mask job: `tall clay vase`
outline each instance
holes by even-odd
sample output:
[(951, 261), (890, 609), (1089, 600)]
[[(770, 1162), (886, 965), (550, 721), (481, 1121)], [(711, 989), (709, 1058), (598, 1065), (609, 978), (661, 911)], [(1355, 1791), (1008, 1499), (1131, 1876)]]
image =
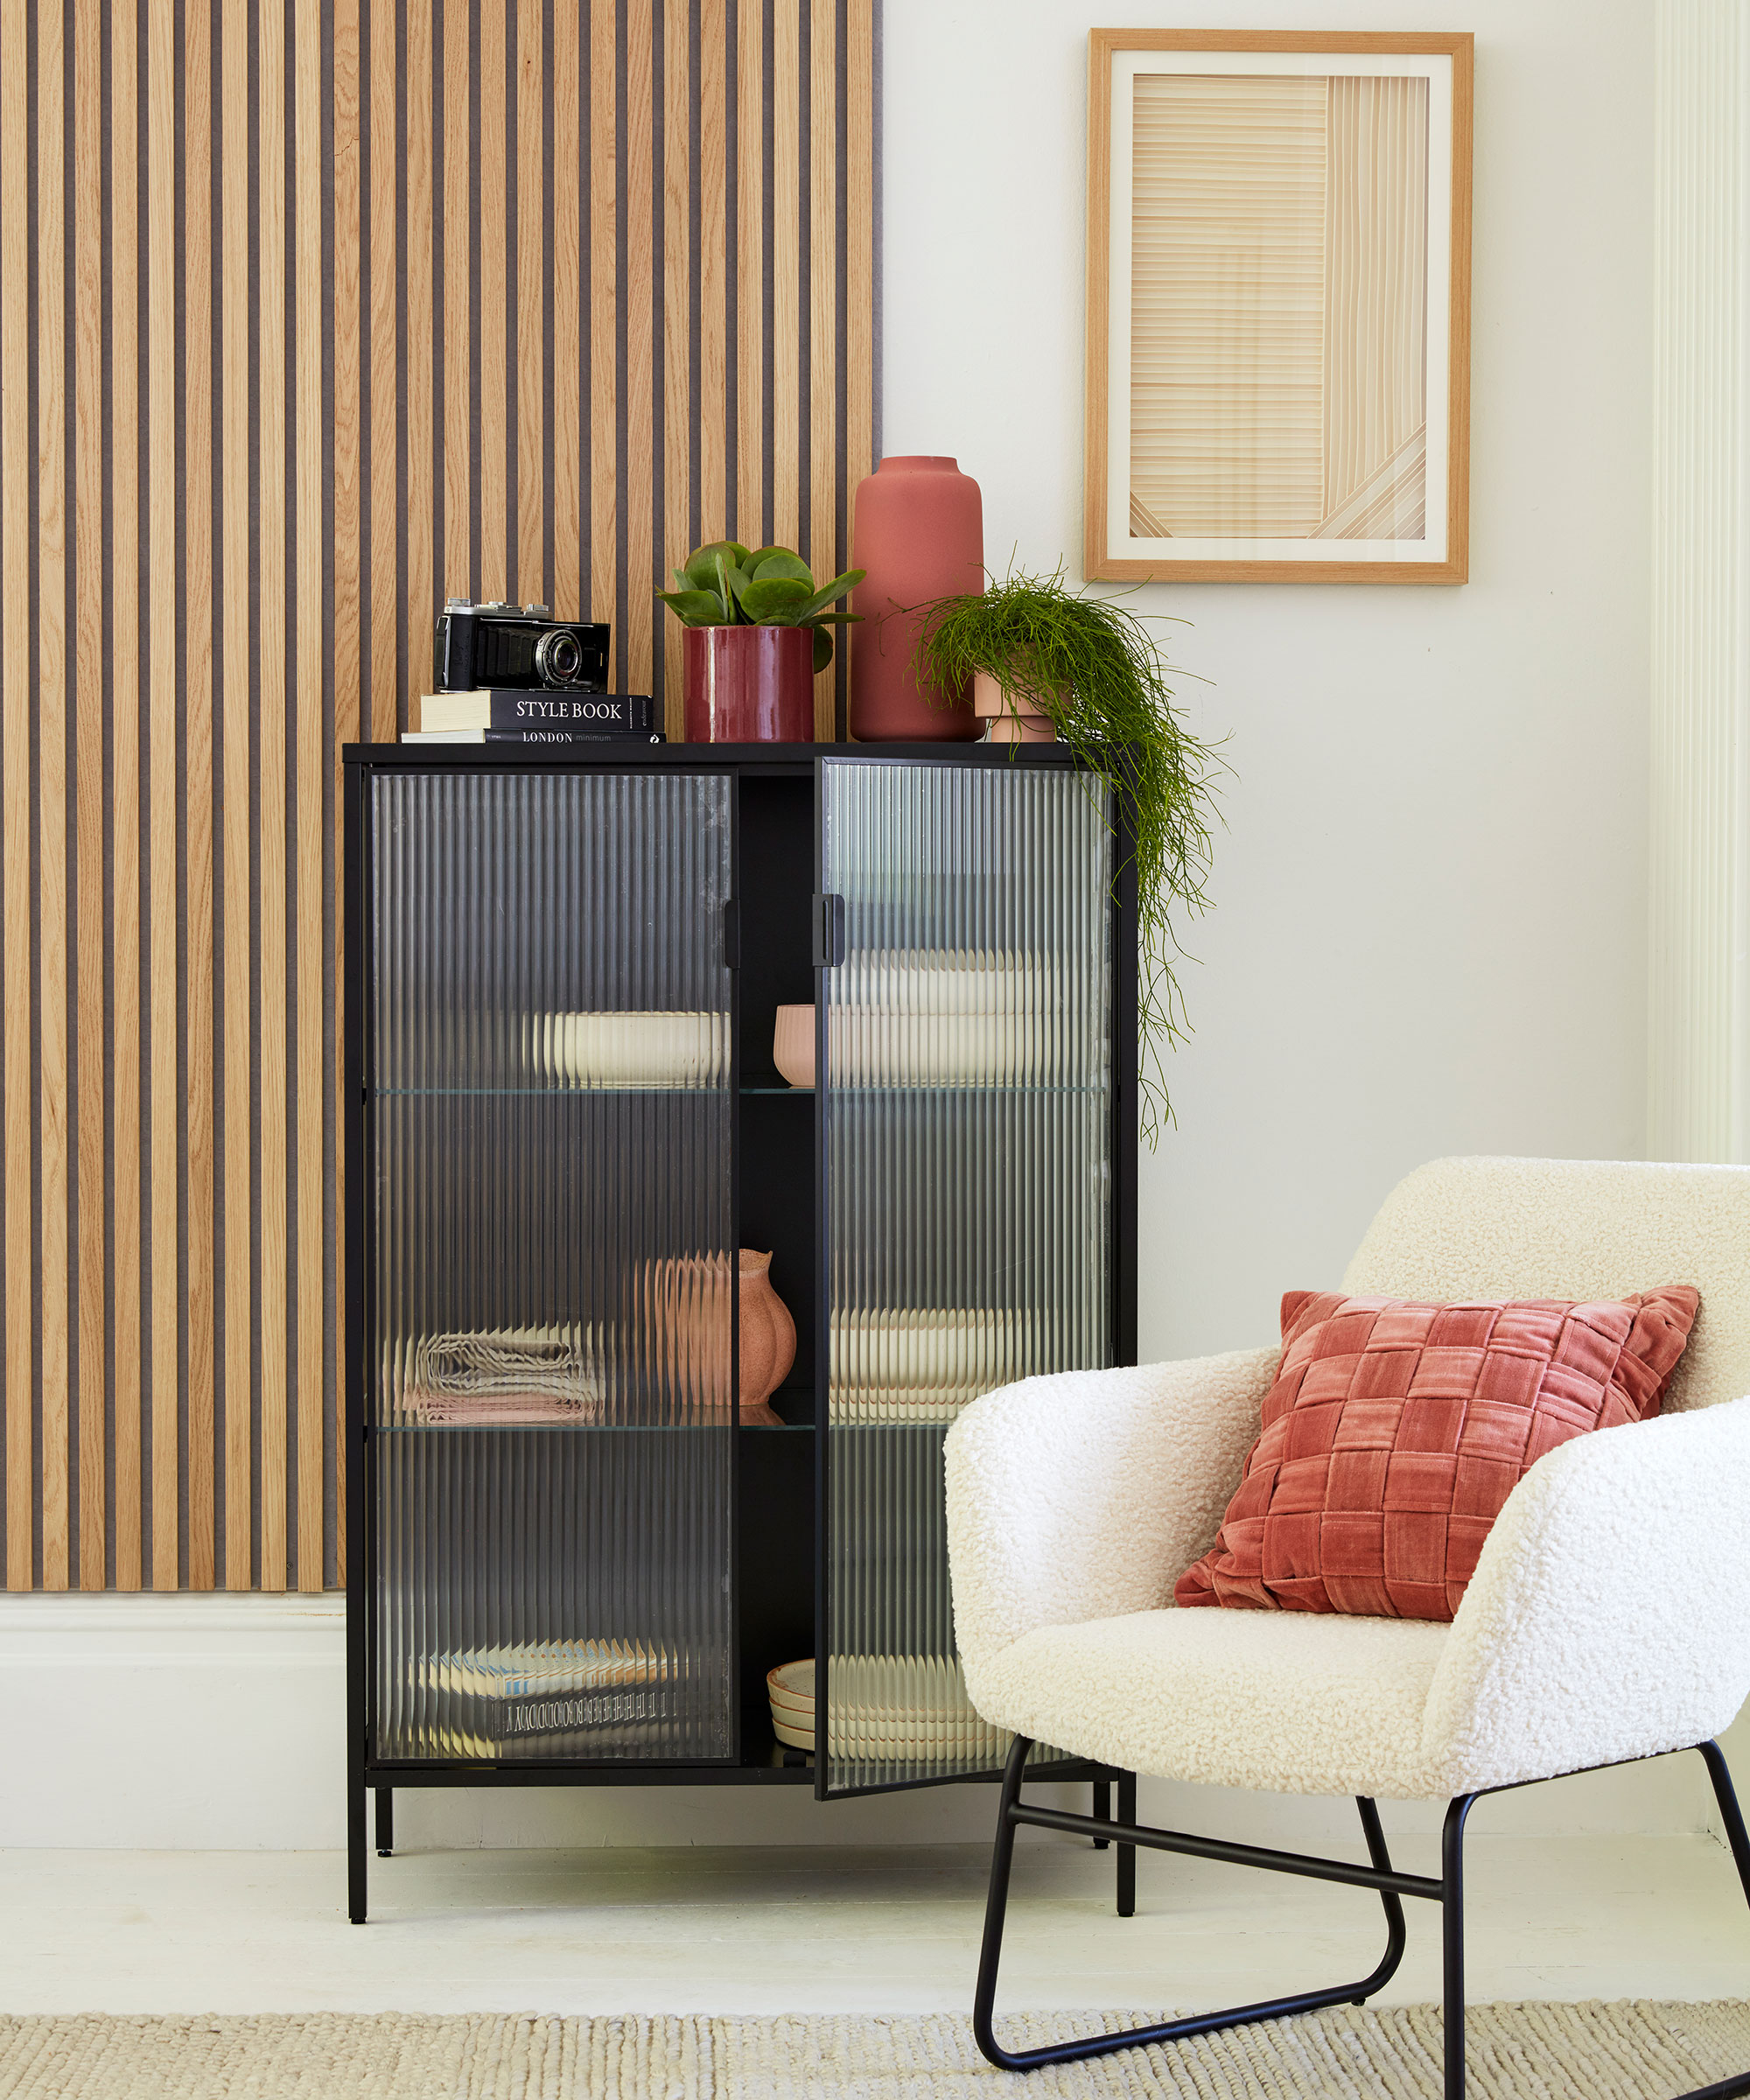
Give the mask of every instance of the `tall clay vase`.
[(852, 565), (868, 572), (852, 593), (851, 609), (864, 619), (850, 627), (852, 658), (850, 727), (855, 738), (871, 741), (971, 740), (981, 732), (967, 692), (949, 696), (920, 685), (913, 669), (918, 623), (913, 607), (949, 594), (983, 592), (984, 584), (981, 494), (976, 481), (961, 472), (951, 457), (888, 457), (859, 486), (855, 498)]
[(813, 633), (804, 628), (738, 625), (683, 628), (683, 682), (687, 740), (690, 743), (808, 742), (814, 736)]
[(738, 1418), (742, 1425), (779, 1425), (781, 1420), (769, 1404), (770, 1395), (780, 1386), (794, 1363), (796, 1351), (796, 1331), (792, 1316), (770, 1282), (771, 1254), (744, 1248), (739, 1250), (739, 1348), (740, 1375)]

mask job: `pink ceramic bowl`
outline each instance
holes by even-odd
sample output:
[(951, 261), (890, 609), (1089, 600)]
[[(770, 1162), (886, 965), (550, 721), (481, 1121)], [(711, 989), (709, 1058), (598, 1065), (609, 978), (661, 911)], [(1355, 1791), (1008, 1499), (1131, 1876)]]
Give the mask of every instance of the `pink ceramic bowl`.
[(773, 1055), (777, 1070), (794, 1088), (812, 1088), (815, 1084), (815, 1006), (811, 1004), (781, 1004), (777, 1007)]

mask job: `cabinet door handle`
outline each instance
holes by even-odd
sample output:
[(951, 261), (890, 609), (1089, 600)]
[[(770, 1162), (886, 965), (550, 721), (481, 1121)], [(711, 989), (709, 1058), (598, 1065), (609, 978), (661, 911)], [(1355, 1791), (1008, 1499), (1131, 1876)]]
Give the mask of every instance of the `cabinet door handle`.
[(844, 963), (845, 948), (845, 903), (842, 894), (816, 893), (814, 899), (815, 942), (814, 962), (816, 967), (836, 967)]
[(723, 967), (732, 970), (738, 969), (740, 962), (738, 912), (737, 900), (732, 899), (724, 901), (722, 906), (722, 939)]

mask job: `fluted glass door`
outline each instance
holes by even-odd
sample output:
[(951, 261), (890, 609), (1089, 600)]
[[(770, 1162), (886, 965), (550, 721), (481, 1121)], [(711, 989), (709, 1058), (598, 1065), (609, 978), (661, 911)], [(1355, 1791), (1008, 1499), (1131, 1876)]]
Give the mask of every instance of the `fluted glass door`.
[(1110, 856), (1103, 794), (1062, 765), (833, 760), (820, 762), (822, 966), (817, 970), (828, 1347), (822, 1793), (858, 1790), (984, 1770), (999, 1762), (1007, 1743), (968, 1702), (953, 1641), (942, 1490), (942, 1441), (959, 1410), (983, 1392), (1033, 1374), (1110, 1362)]
[(374, 972), (368, 1092), (376, 1179), (371, 1267), (375, 1553), (373, 1640), (375, 1754), (383, 1760), (718, 1760), (732, 1756), (731, 1000), (723, 922), (731, 863), (732, 786), (725, 777), (432, 772), (374, 777), (370, 807)]

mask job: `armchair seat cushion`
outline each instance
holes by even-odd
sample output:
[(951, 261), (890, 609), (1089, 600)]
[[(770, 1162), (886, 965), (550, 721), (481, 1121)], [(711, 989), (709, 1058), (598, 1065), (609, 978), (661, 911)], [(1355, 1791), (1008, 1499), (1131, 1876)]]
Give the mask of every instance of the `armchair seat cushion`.
[(967, 1663), (968, 1687), (980, 1714), (999, 1726), (1080, 1754), (1158, 1777), (1278, 1792), (1424, 1799), (1445, 1792), (1448, 1760), (1426, 1754), (1424, 1731), (1431, 1687), (1451, 1629), (1445, 1622), (1324, 1614), (1219, 1612), (1166, 1608), (1034, 1629), (991, 1656)]

